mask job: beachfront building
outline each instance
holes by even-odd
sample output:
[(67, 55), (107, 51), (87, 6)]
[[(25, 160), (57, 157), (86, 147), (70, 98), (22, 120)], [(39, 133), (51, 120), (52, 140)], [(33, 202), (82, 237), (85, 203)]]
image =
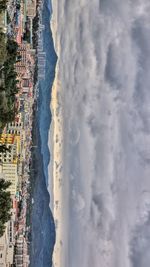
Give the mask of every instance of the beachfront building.
[(22, 234), (20, 234), (19, 238), (17, 240), (15, 248), (16, 251), (15, 256), (15, 266), (18, 267), (25, 267), (29, 266), (29, 260), (28, 249), (26, 240)]
[(30, 82), (29, 78), (23, 78), (22, 81), (22, 85), (23, 93), (28, 93), (30, 84)]
[(2, 145), (6, 145), (7, 149), (4, 153), (0, 152), (0, 162), (3, 163), (12, 164), (10, 163), (18, 164), (16, 163), (20, 160), (21, 146), (21, 139), (20, 135), (17, 135), (9, 133), (2, 133), (0, 137), (0, 144)]
[(0, 239), (0, 266), (2, 266), (6, 267), (7, 255), (7, 238), (5, 237), (7, 237), (5, 233), (4, 234)]
[(30, 43), (32, 46), (32, 40), (33, 24), (33, 19), (36, 15), (36, 0), (28, 0), (27, 3), (27, 15), (30, 27)]
[(15, 69), (17, 73), (19, 79), (20, 76), (20, 78), (26, 73), (27, 69), (27, 62), (28, 56), (27, 51), (30, 50), (30, 44), (26, 43), (21, 43), (18, 48), (18, 54), (21, 56), (20, 61), (18, 61), (15, 65)]
[[(5, 224), (5, 231), (2, 237), (0, 237), (0, 267), (8, 267), (12, 266), (14, 258), (14, 254), (15, 236), (15, 227), (14, 227), (16, 219), (16, 213), (17, 209), (15, 203), (16, 203), (16, 199), (13, 199), (12, 201), (11, 216), (10, 220)], [(6, 170), (2, 164), (0, 164), (0, 179), (5, 179), (6, 181), (6, 175), (5, 175), (8, 171), (6, 173)], [(11, 193), (13, 193), (13, 188), (12, 186), (10, 187)], [(13, 177), (13, 175), (10, 176)], [(9, 168), (12, 169), (14, 168)], [(8, 179), (8, 176), (7, 177)]]
[(16, 36), (16, 41), (18, 44), (19, 46), (22, 42), (23, 35), (24, 21), (24, 17), (23, 12), (24, 12), (23, 8), (24, 6), (23, 1), (20, 1), (20, 12), (18, 18), (18, 22), (15, 26)]
[(17, 76), (20, 77), (26, 72), (26, 67), (27, 57), (26, 44), (20, 44), (18, 50), (19, 55), (21, 56), (21, 60), (15, 64), (15, 69), (17, 73)]
[[(15, 121), (8, 124), (6, 130), (7, 134), (10, 134), (15, 136), (13, 145), (11, 145), (9, 144), (10, 151), (6, 151), (6, 152), (2, 154), (0, 152), (0, 159), (3, 163), (5, 158), (5, 162), (10, 163), (10, 162), (15, 163), (15, 161), (18, 165), (18, 175), (21, 176), (22, 176), (24, 160), (25, 160), (25, 152), (24, 145), (26, 137), (26, 133), (24, 127), (24, 112), (19, 112), (21, 113), (18, 113), (15, 119)], [(21, 183), (21, 178), (20, 181)]]
[(32, 19), (36, 16), (36, 0), (28, 0), (27, 3), (27, 16)]
[(3, 163), (2, 166), (2, 172), (4, 176), (3, 176), (5, 180), (11, 182), (11, 184), (9, 188), (8, 189), (10, 192), (12, 197), (14, 197), (16, 195), (18, 183), (18, 177), (17, 168), (17, 164), (15, 163)]
[(23, 123), (23, 115), (20, 111), (16, 116), (15, 121), (12, 122), (7, 124), (7, 127), (6, 132), (9, 134), (21, 135), (22, 130), (24, 126)]
[(12, 266), (13, 262), (14, 246), (14, 222), (12, 218), (11, 220), (6, 223), (6, 228), (4, 233), (2, 237), (0, 237), (0, 267), (8, 267)]
[(15, 64), (15, 68), (19, 82), (18, 87), (19, 85), (19, 92), (18, 97), (19, 95), (19, 101), (22, 94), (31, 94), (31, 93), (33, 90), (33, 77), (35, 61), (35, 56), (33, 53), (33, 48), (32, 50), (30, 44), (26, 43), (23, 43), (19, 45), (19, 47), (18, 52), (21, 57), (19, 61)]
[(29, 95), (32, 90), (32, 85), (33, 87), (31, 80), (29, 76), (27, 76), (23, 78), (21, 82), (21, 88), (22, 94), (25, 94), (29, 96)]

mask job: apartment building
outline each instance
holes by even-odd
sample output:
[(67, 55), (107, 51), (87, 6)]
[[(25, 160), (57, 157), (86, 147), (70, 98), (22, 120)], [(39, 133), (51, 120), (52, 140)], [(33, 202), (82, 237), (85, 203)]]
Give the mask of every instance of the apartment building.
[[(14, 134), (10, 133), (2, 133), (0, 137), (0, 144), (4, 145), (6, 146), (8, 150), (5, 151), (5, 153), (0, 152), (0, 162), (3, 163), (11, 164), (14, 163), (14, 164), (18, 162), (20, 158), (21, 148), (21, 136), (19, 135)], [(9, 130), (13, 132), (15, 130)], [(17, 133), (17, 130), (16, 131)], [(19, 130), (18, 131), (19, 133)]]
[(5, 232), (1, 238), (0, 236), (0, 267), (8, 267), (12, 266), (13, 262), (14, 246), (14, 238), (13, 219), (12, 219), (6, 223), (6, 227)]
[(3, 163), (2, 166), (2, 172), (4, 176), (4, 179), (7, 181), (11, 182), (11, 184), (8, 190), (10, 191), (12, 197), (16, 195), (18, 183), (20, 181), (18, 181), (19, 179), (17, 169), (17, 163)]

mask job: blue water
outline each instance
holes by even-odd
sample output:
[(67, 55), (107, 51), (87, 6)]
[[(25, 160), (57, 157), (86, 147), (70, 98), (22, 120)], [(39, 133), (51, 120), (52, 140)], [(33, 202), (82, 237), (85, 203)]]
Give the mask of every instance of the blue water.
[(43, 13), (43, 24), (45, 25), (45, 29), (43, 33), (43, 40), (44, 50), (46, 53), (46, 73), (45, 80), (39, 82), (39, 89), (40, 87), (39, 94), (38, 109), (37, 118), (37, 132), (38, 138), (37, 142), (38, 146), (37, 151), (37, 174), (35, 178), (34, 199), (34, 203), (32, 213), (32, 237), (31, 252), (30, 267), (48, 267), (52, 266), (52, 256), (55, 240), (55, 232), (54, 221), (49, 206), (50, 197), (47, 188), (48, 179), (51, 179), (48, 176), (48, 166), (50, 159), (50, 153), (48, 147), (48, 136), (51, 120), (50, 104), (51, 96), (51, 89), (55, 74), (55, 69), (57, 57), (55, 53), (53, 44), (52, 35), (50, 28), (51, 9), (51, 4), (49, 0), (45, 0), (44, 4)]
[(50, 155), (49, 150), (47, 145), (48, 143), (48, 134), (51, 121), (50, 104), (51, 92), (52, 84), (54, 79), (55, 73), (55, 67), (57, 58), (54, 49), (52, 35), (50, 28), (50, 22), (51, 14), (52, 10), (50, 1), (49, 0), (45, 0), (45, 2), (43, 12), (43, 24), (45, 25), (45, 29), (43, 32), (43, 44), (44, 50), (46, 53), (46, 74), (45, 81), (41, 81), (40, 84), (40, 102), (39, 123), (40, 127), (41, 145), (41, 151), (44, 156), (43, 158), (44, 164), (44, 171), (46, 179), (46, 182), (48, 179), (48, 169), (47, 167), (50, 159)]

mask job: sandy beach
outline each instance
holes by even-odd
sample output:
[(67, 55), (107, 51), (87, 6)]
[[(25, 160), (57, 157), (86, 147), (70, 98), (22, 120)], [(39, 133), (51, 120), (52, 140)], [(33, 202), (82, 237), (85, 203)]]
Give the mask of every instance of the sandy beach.
[(50, 177), (51, 181), (50, 188), (51, 204), (51, 208), (54, 218), (56, 230), (56, 241), (54, 249), (53, 258), (53, 266), (59, 266), (62, 261), (62, 236), (63, 235), (62, 230), (61, 224), (62, 222), (62, 156), (61, 158), (62, 152), (61, 142), (62, 140), (62, 127), (61, 122), (62, 124), (60, 113), (58, 116), (58, 108), (57, 91), (58, 85), (56, 80), (53, 87), (51, 106), (51, 108), (53, 116), (53, 120), (51, 126), (51, 132), (50, 137), (51, 139), (50, 144), (51, 142), (50, 149), (51, 156), (50, 171)]
[(57, 32), (57, 4), (55, 1), (55, 8), (54, 3), (52, 4), (53, 8), (53, 13), (51, 22), (51, 26), (53, 37), (55, 50), (58, 56), (58, 61), (57, 61), (55, 77), (54, 83), (52, 88), (51, 103), (50, 107), (52, 114), (52, 119), (50, 131), (49, 140), (51, 158), (49, 168), (49, 172), (50, 180), (49, 189), (51, 200), (50, 205), (53, 215), (55, 223), (56, 231), (56, 241), (54, 249), (53, 258), (53, 266), (58, 267), (62, 265), (63, 259), (63, 248), (62, 250), (63, 242), (63, 238), (62, 223), (63, 219), (62, 214), (62, 202), (63, 204), (62, 197), (63, 199), (62, 192), (62, 186), (63, 188), (62, 179), (62, 137), (63, 139), (62, 133), (62, 129), (63, 121), (62, 116), (61, 93), (60, 94), (61, 89), (61, 85), (59, 81), (59, 59), (60, 49), (58, 37)]

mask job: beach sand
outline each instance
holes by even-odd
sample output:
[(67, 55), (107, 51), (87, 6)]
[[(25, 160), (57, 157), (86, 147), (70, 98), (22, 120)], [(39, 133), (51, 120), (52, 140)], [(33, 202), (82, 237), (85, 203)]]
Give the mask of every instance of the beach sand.
[(51, 201), (50, 202), (50, 207), (52, 211), (55, 223), (56, 231), (56, 240), (54, 248), (53, 257), (53, 266), (56, 267), (62, 266), (63, 258), (63, 226), (62, 228), (63, 222), (63, 216), (62, 212), (63, 208), (63, 194), (62, 171), (63, 173), (62, 166), (62, 142), (63, 136), (62, 132), (63, 124), (62, 112), (61, 97), (61, 85), (59, 79), (59, 61), (60, 47), (58, 39), (57, 30), (57, 5), (55, 1), (55, 8), (53, 2), (53, 13), (51, 22), (51, 26), (53, 37), (55, 50), (57, 54), (58, 58), (56, 69), (55, 78), (54, 83), (52, 88), (51, 103), (50, 107), (52, 114), (52, 120), (50, 130), (49, 138), (49, 142), (51, 158), (49, 168), (49, 174), (50, 178), (49, 189)]
[(52, 95), (51, 105), (52, 117), (53, 117), (51, 125), (50, 136), (50, 146), (51, 160), (49, 168), (50, 168), (50, 172), (49, 173), (51, 182), (50, 183), (49, 187), (51, 200), (50, 204), (54, 219), (55, 223), (56, 231), (56, 241), (54, 249), (53, 258), (53, 266), (60, 266), (60, 264), (62, 260), (62, 248), (61, 250), (62, 244), (62, 234), (63, 236), (61, 224), (62, 224), (62, 202), (63, 204), (62, 197), (63, 199), (62, 192), (62, 121), (60, 112), (58, 105), (58, 101), (57, 96), (59, 85), (58, 87), (58, 82), (56, 79), (53, 86)]

